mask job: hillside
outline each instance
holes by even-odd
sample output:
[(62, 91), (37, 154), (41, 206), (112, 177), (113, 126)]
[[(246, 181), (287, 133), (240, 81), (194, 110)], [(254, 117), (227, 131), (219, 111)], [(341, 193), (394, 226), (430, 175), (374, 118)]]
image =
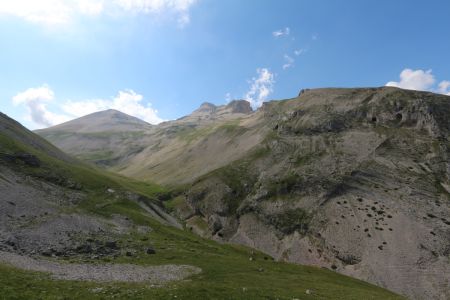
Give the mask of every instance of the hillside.
[[(254, 247), (280, 260), (327, 267), (406, 295), (412, 299), (445, 299), (450, 297), (450, 217), (450, 144), (448, 139), (450, 128), (450, 97), (390, 88), (376, 89), (324, 89), (305, 91), (295, 99), (267, 103), (246, 123), (243, 132), (265, 132), (263, 141), (238, 159), (223, 167), (202, 176), (186, 188), (186, 192), (168, 203), (177, 215), (202, 236)], [(246, 138), (241, 133), (233, 142)]]
[(449, 262), (450, 236), (450, 167), (449, 159), (450, 103), (448, 96), (384, 87), (360, 89), (319, 89), (302, 91), (297, 98), (266, 103), (256, 112), (218, 114), (216, 106), (206, 103), (188, 117), (158, 125), (147, 131), (140, 150), (111, 166), (111, 170), (139, 179), (157, 182), (173, 188), (170, 201), (165, 202), (166, 207), (196, 233), (205, 237), (254, 247), (280, 260), (326, 267), (370, 282), (416, 299), (445, 299), (450, 297), (450, 266)]
[(115, 110), (109, 110), (95, 113), (52, 127), (51, 130), (47, 129), (35, 131), (39, 134), (68, 153), (86, 161), (97, 163), (100, 166), (109, 166), (118, 163), (130, 155), (141, 150), (142, 146), (140, 140), (145, 141), (145, 133), (152, 129), (152, 125), (136, 118)]
[(165, 213), (160, 199), (167, 198), (167, 191), (155, 185), (147, 184), (97, 170), (68, 156), (5, 115), (0, 114), (0, 287), (2, 299), (57, 299), (61, 298), (80, 299), (165, 299), (177, 297), (183, 299), (258, 299), (262, 298), (347, 299), (402, 299), (397, 295), (364, 282), (321, 269), (276, 262), (267, 255), (246, 247), (225, 245), (199, 237), (181, 228), (177, 221)]

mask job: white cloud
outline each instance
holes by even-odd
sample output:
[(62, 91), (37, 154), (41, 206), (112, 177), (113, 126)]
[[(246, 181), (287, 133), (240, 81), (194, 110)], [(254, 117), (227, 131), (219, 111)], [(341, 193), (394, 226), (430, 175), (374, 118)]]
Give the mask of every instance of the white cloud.
[(272, 35), (276, 38), (283, 36), (288, 36), (290, 33), (290, 29), (291, 28), (287, 27), (283, 29), (282, 29), (272, 32)]
[(104, 10), (105, 9), (104, 2), (103, 0), (77, 0), (78, 4), (78, 8), (81, 14), (94, 16), (97, 15), (101, 14)]
[(54, 101), (54, 92), (46, 85), (42, 86), (37, 88), (31, 88), (19, 93), (13, 97), (13, 104), (17, 106), (20, 105), (25, 105), (28, 113), (27, 120), (31, 121), (37, 125), (46, 127), (49, 126), (67, 121), (70, 118), (64, 115), (55, 114), (47, 109), (47, 103)]
[(422, 70), (413, 70), (408, 68), (403, 70), (400, 74), (400, 81), (391, 81), (385, 84), (386, 86), (390, 86), (413, 90), (429, 91), (442, 94), (449, 95), (450, 97), (450, 81), (446, 80), (442, 81), (436, 86), (436, 81), (435, 77), (432, 73), (431, 69), (426, 71)]
[[(115, 109), (144, 120), (152, 124), (156, 124), (165, 121), (158, 116), (158, 111), (154, 109), (149, 105), (143, 103), (143, 96), (131, 90), (119, 91), (118, 95), (111, 99), (100, 99), (76, 101), (66, 101), (58, 105), (55, 100), (54, 92), (46, 85), (36, 88), (31, 88), (19, 93), (13, 97), (13, 105), (24, 105), (27, 110), (27, 114), (26, 119), (34, 123), (39, 128), (52, 126), (95, 112), (110, 109)], [(47, 104), (51, 102), (54, 103), (58, 109), (63, 111), (63, 114), (54, 113), (48, 109)]]
[(435, 79), (431, 69), (426, 71), (420, 70), (404, 69), (400, 74), (400, 81), (397, 82), (393, 81), (386, 83), (386, 86), (392, 86), (401, 88), (405, 89), (418, 90), (430, 90), (435, 83)]
[(124, 91), (119, 91), (118, 95), (113, 98), (108, 100), (102, 99), (98, 99), (78, 101), (66, 101), (61, 107), (63, 111), (75, 117), (80, 117), (95, 112), (110, 109), (115, 109), (146, 121), (152, 124), (156, 124), (165, 121), (158, 116), (158, 111), (154, 109), (149, 105), (142, 104), (143, 96), (131, 90), (126, 90)]
[(82, 15), (93, 16), (115, 12), (130, 13), (141, 13), (156, 16), (171, 15), (175, 16), (181, 26), (189, 23), (190, 18), (189, 13), (190, 7), (198, 1), (196, 0), (115, 0), (111, 1), (101, 0), (15, 0), (11, 1), (5, 0), (0, 0), (0, 15), (9, 15), (21, 18), (27, 21), (51, 26), (65, 24), (72, 22), (76, 16)]
[(446, 95), (450, 96), (450, 81), (445, 80), (441, 82), (440, 82), (438, 86), (438, 92)]
[(69, 5), (68, 1), (48, 0), (18, 0), (10, 1), (4, 0), (6, 1), (0, 1), (0, 14), (11, 15), (22, 18), (30, 22), (47, 24), (47, 25), (67, 23), (70, 19), (73, 8)]
[(115, 3), (120, 7), (126, 11), (129, 11), (137, 13), (151, 14), (158, 15), (162, 14), (166, 12), (176, 14), (178, 17), (178, 22), (182, 27), (190, 22), (189, 8), (197, 2), (197, 0), (116, 0)]
[(295, 61), (293, 58), (286, 54), (284, 55), (285, 65), (284, 63), (282, 67), (284, 71), (286, 69), (287, 69), (293, 66), (293, 65)]
[(250, 102), (253, 108), (257, 108), (262, 105), (262, 104), (268, 97), (273, 91), (273, 87), (275, 82), (274, 78), (274, 74), (270, 72), (267, 68), (258, 68), (257, 71), (258, 76), (253, 78), (249, 81), (250, 85), (249, 91), (244, 95), (244, 99)]

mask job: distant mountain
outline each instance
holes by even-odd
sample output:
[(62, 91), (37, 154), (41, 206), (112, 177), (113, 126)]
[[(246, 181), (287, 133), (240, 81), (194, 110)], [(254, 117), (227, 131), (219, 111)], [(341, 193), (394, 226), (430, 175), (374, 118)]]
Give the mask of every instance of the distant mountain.
[[(117, 135), (99, 132), (70, 143), (72, 137), (78, 137), (81, 133), (73, 132), (62, 138), (56, 135), (50, 140), (63, 149), (81, 158), (96, 151), (97, 156), (85, 159), (100, 164), (107, 159), (109, 169), (134, 178), (161, 183), (174, 189), (165, 205), (194, 232), (202, 236), (225, 242), (239, 243), (256, 248), (280, 260), (325, 267), (365, 280), (415, 299), (446, 299), (450, 297), (449, 283), (450, 216), (450, 97), (436, 94), (383, 87), (379, 88), (303, 90), (296, 98), (266, 103), (256, 111), (252, 111), (248, 102), (233, 102), (220, 107), (206, 102), (191, 114), (178, 120), (163, 123), (117, 141)], [(38, 132), (46, 136), (52, 128)]]
[[(133, 177), (164, 183), (189, 181), (207, 172), (224, 165), (240, 155), (242, 151), (251, 147), (258, 141), (255, 137), (250, 137), (246, 144), (234, 150), (226, 151), (224, 156), (218, 157), (202, 154), (206, 151), (211, 154), (212, 147), (216, 147), (217, 151), (229, 148), (228, 139), (233, 137), (229, 135), (236, 128), (241, 119), (248, 118), (253, 112), (249, 102), (244, 100), (235, 100), (225, 105), (219, 106), (209, 103), (204, 103), (191, 114), (180, 119), (163, 123), (157, 126), (152, 126), (144, 122), (116, 111), (107, 111), (95, 113), (60, 125), (36, 131), (40, 135), (68, 153), (76, 157)], [(196, 143), (207, 134), (216, 132), (219, 136), (206, 146)], [(178, 163), (192, 161), (192, 167), (189, 171), (177, 173)], [(206, 167), (201, 162), (210, 159)], [(194, 162), (191, 156), (195, 156)]]
[(46, 129), (36, 131), (37, 133), (52, 132), (73, 132), (82, 133), (105, 132), (117, 132), (140, 131), (153, 127), (149, 123), (134, 117), (113, 109), (93, 113)]
[(142, 150), (142, 145), (138, 138), (145, 137), (146, 133), (154, 127), (146, 122), (113, 109), (91, 114), (62, 124), (45, 129), (37, 130), (36, 133), (40, 135), (66, 152), (86, 161), (93, 162), (103, 166), (110, 166), (118, 163), (135, 152)]

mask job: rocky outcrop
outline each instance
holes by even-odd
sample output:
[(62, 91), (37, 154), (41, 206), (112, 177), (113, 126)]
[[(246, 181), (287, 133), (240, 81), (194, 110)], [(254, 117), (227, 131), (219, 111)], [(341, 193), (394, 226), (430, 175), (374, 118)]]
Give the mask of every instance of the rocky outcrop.
[(3, 160), (4, 162), (11, 163), (16, 164), (14, 163), (20, 162), (28, 166), (33, 167), (39, 167), (41, 164), (40, 160), (35, 156), (31, 154), (27, 153), (7, 154), (9, 153), (0, 153), (0, 160)]
[(216, 111), (217, 107), (213, 104), (208, 102), (203, 102), (198, 109), (193, 112), (194, 113), (214, 113)]
[(228, 103), (226, 107), (231, 109), (231, 112), (234, 113), (249, 114), (253, 112), (253, 110), (249, 102), (245, 100), (234, 100), (229, 103)]

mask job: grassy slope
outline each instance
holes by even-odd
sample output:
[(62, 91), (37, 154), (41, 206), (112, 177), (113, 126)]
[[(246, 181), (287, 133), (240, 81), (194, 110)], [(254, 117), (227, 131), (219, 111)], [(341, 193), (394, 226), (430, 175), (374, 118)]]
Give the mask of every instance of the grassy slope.
[[(134, 190), (151, 198), (164, 191), (156, 186), (142, 183), (114, 175), (103, 173), (83, 164), (75, 165), (56, 159), (0, 133), (0, 152), (12, 154), (19, 152), (33, 153), (43, 162), (40, 168), (33, 168), (22, 165), (15, 166), (22, 172), (41, 178), (47, 178), (50, 172), (53, 176), (67, 178), (81, 184), (83, 190), (89, 197), (76, 209), (108, 217), (113, 213), (120, 213), (128, 216), (138, 224), (151, 226), (154, 230), (146, 234), (134, 233), (120, 237), (119, 243), (138, 250), (134, 257), (120, 256), (114, 262), (148, 265), (173, 263), (194, 265), (202, 268), (203, 272), (188, 280), (157, 288), (149, 287), (144, 284), (108, 283), (104, 284), (83, 282), (54, 280), (45, 274), (22, 271), (0, 264), (0, 299), (102, 299), (106, 298), (165, 299), (177, 297), (179, 299), (294, 299), (402, 299), (392, 293), (364, 282), (337, 274), (332, 271), (283, 263), (274, 262), (260, 253), (255, 253), (250, 249), (238, 246), (222, 245), (212, 241), (203, 239), (191, 233), (162, 225), (147, 217), (136, 204), (122, 199), (111, 202), (105, 195), (105, 189)], [(157, 253), (153, 255), (144, 254), (145, 248), (150, 243), (155, 248)], [(305, 295), (306, 289), (313, 290), (312, 295)], [(92, 261), (92, 263), (101, 263), (106, 261)]]
[[(5, 299), (21, 299), (25, 298), (42, 299), (100, 299), (110, 297), (141, 299), (173, 299), (175, 295), (179, 299), (345, 299), (403, 299), (387, 291), (364, 282), (337, 274), (332, 271), (283, 263), (274, 262), (260, 253), (254, 253), (248, 248), (230, 245), (221, 245), (212, 241), (202, 239), (192, 234), (156, 224), (150, 220), (144, 220), (135, 215), (134, 220), (154, 226), (154, 231), (145, 235), (136, 234), (125, 237), (138, 249), (149, 237), (158, 253), (150, 256), (138, 251), (137, 257), (119, 257), (116, 262), (147, 265), (173, 263), (200, 266), (204, 272), (188, 280), (161, 287), (149, 287), (144, 284), (106, 284), (53, 280), (42, 274), (19, 271), (5, 266), (0, 266), (0, 289)], [(101, 293), (95, 292), (95, 288), (103, 288)], [(313, 291), (311, 295), (304, 293), (308, 289)], [(249, 257), (255, 258), (250, 262)]]

